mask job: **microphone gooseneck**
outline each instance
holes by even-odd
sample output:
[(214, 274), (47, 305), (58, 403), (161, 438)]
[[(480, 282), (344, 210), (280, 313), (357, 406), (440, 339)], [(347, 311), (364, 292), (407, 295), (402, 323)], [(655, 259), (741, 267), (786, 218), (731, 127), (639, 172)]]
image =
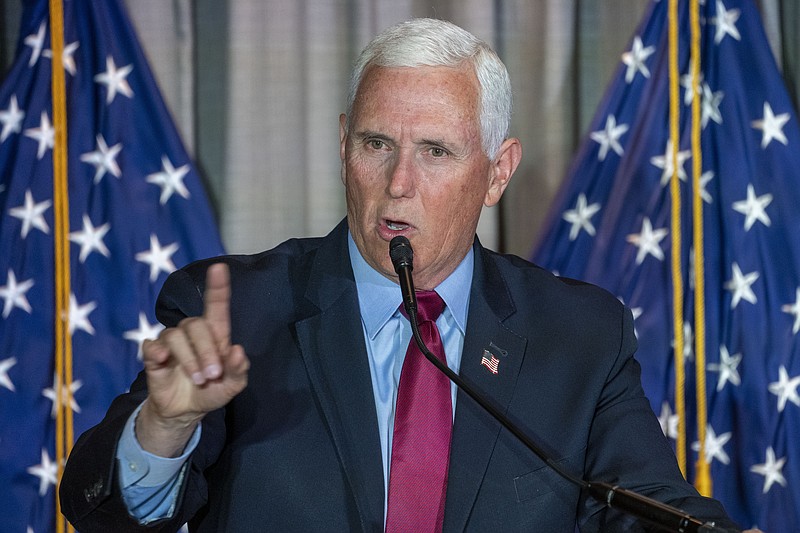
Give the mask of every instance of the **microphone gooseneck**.
[(409, 240), (403, 236), (396, 236), (390, 242), (389, 251), (395, 272), (398, 274), (404, 306), (409, 317), (413, 338), (425, 357), (454, 383), (554, 471), (568, 481), (578, 486), (594, 499), (606, 505), (620, 510), (667, 531), (694, 533), (721, 533), (728, 530), (715, 527), (713, 523), (705, 523), (674, 507), (626, 489), (603, 482), (589, 482), (565, 470), (556, 462), (501, 411), (486, 399), (428, 350), (421, 337), (417, 321), (417, 304), (412, 275), (413, 265), (413, 252)]

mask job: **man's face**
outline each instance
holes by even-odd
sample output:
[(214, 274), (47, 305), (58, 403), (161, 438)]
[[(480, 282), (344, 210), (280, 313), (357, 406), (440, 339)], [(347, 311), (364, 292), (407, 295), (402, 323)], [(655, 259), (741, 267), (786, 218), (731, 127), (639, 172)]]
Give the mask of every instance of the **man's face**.
[(346, 189), (348, 222), (354, 240), (365, 259), (372, 267), (391, 279), (397, 279), (388, 252), (388, 244), (394, 236), (403, 235), (409, 239), (414, 250), (414, 279), (418, 289), (432, 289), (452, 272), (464, 257), (472, 243), (482, 206), (493, 205), (499, 200), (508, 179), (498, 178), (497, 164), (489, 160), (482, 150), (479, 126), (479, 85), (472, 67), (460, 68), (436, 67), (401, 68), (372, 67), (365, 73), (354, 104), (348, 132), (344, 130), (345, 116), (341, 117), (341, 139), (342, 179)]

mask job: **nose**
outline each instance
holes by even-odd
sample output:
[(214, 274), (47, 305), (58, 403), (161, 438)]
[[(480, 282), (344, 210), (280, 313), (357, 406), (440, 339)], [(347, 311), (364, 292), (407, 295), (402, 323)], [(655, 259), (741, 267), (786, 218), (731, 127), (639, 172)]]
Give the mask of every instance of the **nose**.
[(389, 174), (388, 191), (389, 195), (394, 198), (413, 197), (415, 193), (416, 179), (416, 174), (417, 170), (412, 158), (403, 154), (399, 154), (394, 162)]

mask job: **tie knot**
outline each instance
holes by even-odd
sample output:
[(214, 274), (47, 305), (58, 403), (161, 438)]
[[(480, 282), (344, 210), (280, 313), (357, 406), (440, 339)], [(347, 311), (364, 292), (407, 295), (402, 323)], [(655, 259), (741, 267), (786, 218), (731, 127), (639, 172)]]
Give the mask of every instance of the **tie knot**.
[[(436, 320), (443, 311), (445, 307), (445, 303), (438, 293), (434, 291), (416, 291), (418, 320), (421, 322), (430, 321), (435, 322)], [(403, 305), (399, 307), (401, 312), (407, 319), (408, 316)]]

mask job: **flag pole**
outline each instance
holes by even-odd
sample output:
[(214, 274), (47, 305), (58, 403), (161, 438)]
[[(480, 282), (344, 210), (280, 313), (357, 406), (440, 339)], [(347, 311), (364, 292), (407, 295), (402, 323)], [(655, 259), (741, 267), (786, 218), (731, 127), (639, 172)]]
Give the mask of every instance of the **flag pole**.
[[(61, 0), (50, 0), (49, 4), (52, 59), (51, 63), (52, 75), (51, 79), (54, 144), (52, 154), (53, 164), (55, 288), (55, 356), (56, 376), (55, 380), (57, 413), (56, 418), (56, 456), (59, 484), (65, 463), (74, 439), (71, 404), (72, 362), (72, 346), (69, 328), (70, 274), (69, 247), (69, 199), (68, 194), (66, 93), (63, 60), (64, 41), (63, 6)], [(56, 532), (74, 531), (60, 511), (60, 503), (56, 489)]]

